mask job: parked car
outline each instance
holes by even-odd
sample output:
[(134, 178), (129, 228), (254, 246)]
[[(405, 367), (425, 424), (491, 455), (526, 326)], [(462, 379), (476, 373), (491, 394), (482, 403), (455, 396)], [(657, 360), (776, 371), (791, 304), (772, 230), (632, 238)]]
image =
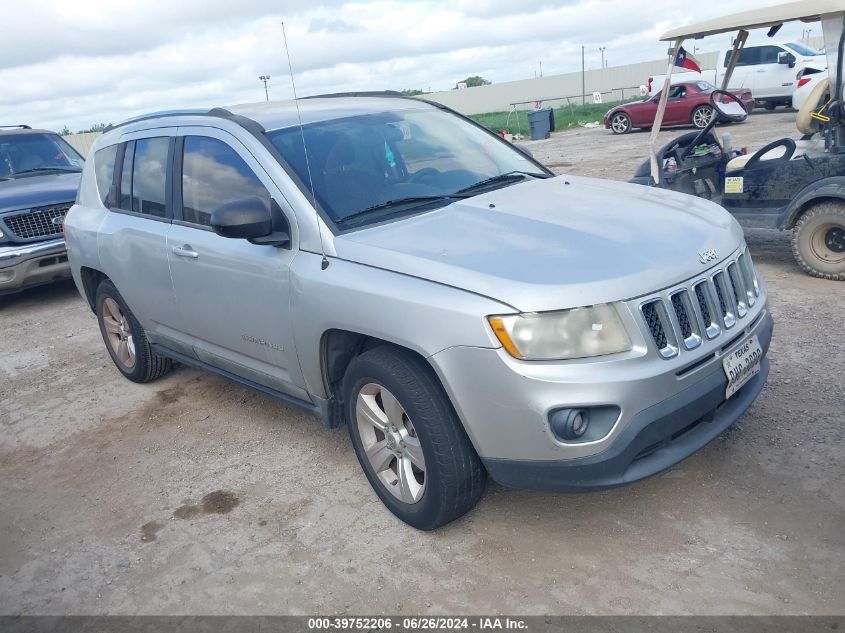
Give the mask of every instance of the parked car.
[[(701, 130), (707, 126), (713, 115), (713, 109), (710, 103), (710, 96), (715, 87), (706, 81), (694, 81), (671, 85), (663, 121), (663, 126), (691, 125)], [(616, 134), (625, 134), (635, 128), (650, 129), (654, 124), (660, 98), (660, 93), (641, 101), (631, 102), (614, 107), (604, 115), (604, 127), (611, 130)], [(738, 96), (749, 112), (753, 107), (754, 100), (749, 90), (739, 90), (732, 93)]]
[[(793, 94), (792, 101), (792, 106), (796, 111), (800, 111), (808, 97), (809, 97), (820, 83), (828, 81), (829, 77), (828, 70), (806, 73), (798, 80), (798, 86)], [(825, 91), (825, 97), (829, 99), (829, 92)]]
[(12, 293), (37, 285), (71, 276), (62, 231), (63, 220), (75, 197), (84, 161), (81, 155), (57, 134), (23, 125), (0, 128), (0, 295)]
[[(797, 42), (785, 42), (751, 45), (743, 47), (728, 86), (730, 90), (749, 89), (754, 95), (756, 104), (769, 110), (781, 105), (789, 106), (799, 80), (808, 68), (815, 71), (824, 70), (828, 65), (824, 54)], [(732, 49), (722, 49), (717, 58), (720, 62), (715, 69), (704, 70), (700, 73), (682, 72), (673, 77), (673, 83), (703, 80), (717, 86), (721, 85), (729, 65)], [(647, 84), (650, 96), (659, 93), (665, 82), (665, 75), (654, 75), (648, 79)]]
[(766, 307), (766, 287), (754, 268), (739, 225), (719, 206), (693, 197), (621, 183), (553, 174), (507, 141), (442, 106), (389, 93), (304, 99), (296, 103), (268, 103), (146, 117), (110, 128), (96, 141), (66, 226), (69, 257), (78, 289), (96, 315), (107, 351), (124, 377), (142, 383), (162, 376), (174, 360), (230, 378), (314, 414), (331, 427), (347, 426), (358, 460), (377, 495), (395, 515), (420, 530), (435, 528), (467, 512), (481, 498), (488, 475), (504, 485), (551, 490), (588, 490), (622, 485), (663, 471), (713, 440), (751, 405), (766, 381), (772, 321)]

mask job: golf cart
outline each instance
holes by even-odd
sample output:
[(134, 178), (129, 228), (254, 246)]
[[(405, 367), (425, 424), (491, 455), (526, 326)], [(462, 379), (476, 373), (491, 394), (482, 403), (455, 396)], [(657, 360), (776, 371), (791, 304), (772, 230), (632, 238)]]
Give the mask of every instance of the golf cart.
[[(650, 139), (651, 158), (640, 166), (631, 182), (665, 188), (710, 199), (722, 205), (745, 227), (791, 229), (793, 254), (800, 265), (810, 275), (827, 279), (845, 281), (845, 107), (843, 103), (842, 68), (845, 43), (845, 0), (800, 0), (793, 2), (740, 13), (673, 30), (662, 36), (661, 40), (673, 42), (668, 78), (664, 85)], [(728, 145), (726, 135), (718, 139), (714, 129), (718, 121), (740, 121), (748, 114), (742, 102), (725, 89), (751, 29), (768, 28), (768, 36), (773, 38), (784, 22), (797, 20), (808, 22), (821, 20), (828, 60), (829, 82), (820, 82), (796, 116), (800, 139), (781, 138), (739, 157)], [(663, 119), (672, 73), (685, 39), (737, 31), (738, 33), (720, 90), (713, 91), (709, 102), (718, 114), (700, 131), (685, 134), (658, 148), (657, 137)]]

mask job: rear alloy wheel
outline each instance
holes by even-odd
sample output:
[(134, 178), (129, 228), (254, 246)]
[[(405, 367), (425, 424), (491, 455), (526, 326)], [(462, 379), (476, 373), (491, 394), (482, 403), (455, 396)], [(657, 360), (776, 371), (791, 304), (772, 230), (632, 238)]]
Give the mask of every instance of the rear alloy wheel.
[(442, 386), (430, 366), (421, 358), (407, 351), (385, 345), (371, 349), (354, 358), (347, 369), (342, 386), (349, 433), (358, 459), (372, 487), (386, 507), (401, 520), (418, 529), (431, 531), (463, 515), (475, 505), (483, 494), (486, 482), (486, 472)]
[(166, 373), (172, 367), (172, 361), (153, 352), (147, 339), (143, 328), (132, 313), (111, 281), (105, 280), (98, 286), (95, 301), (95, 309), (102, 336), (108, 351), (115, 365), (125, 377), (135, 382), (143, 383), (151, 381)]
[(616, 134), (625, 134), (631, 131), (632, 127), (632, 123), (630, 118), (627, 114), (620, 112), (613, 115), (610, 122), (611, 131)]
[(793, 230), (792, 245), (793, 254), (801, 267), (811, 276), (838, 281), (845, 281), (845, 202), (822, 202), (810, 208), (801, 215)]
[(694, 127), (698, 129), (703, 129), (709, 124), (713, 116), (713, 109), (709, 106), (699, 106), (693, 111), (691, 120)]

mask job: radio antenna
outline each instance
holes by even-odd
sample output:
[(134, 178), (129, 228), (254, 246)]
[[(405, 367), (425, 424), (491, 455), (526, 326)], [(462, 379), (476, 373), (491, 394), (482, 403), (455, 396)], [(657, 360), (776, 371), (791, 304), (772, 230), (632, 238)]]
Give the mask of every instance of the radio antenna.
[(290, 53), (286, 35), (285, 23), (282, 21), (281, 23), (286, 54), (296, 110), (303, 148), (313, 207), (317, 216), (317, 226), (321, 252), (322, 256), (321, 269), (324, 270), (329, 267), (329, 261), (326, 256), (323, 241), (321, 227), (321, 219), (317, 211), (317, 203), (310, 162), (305, 139), (304, 128), (298, 101)]

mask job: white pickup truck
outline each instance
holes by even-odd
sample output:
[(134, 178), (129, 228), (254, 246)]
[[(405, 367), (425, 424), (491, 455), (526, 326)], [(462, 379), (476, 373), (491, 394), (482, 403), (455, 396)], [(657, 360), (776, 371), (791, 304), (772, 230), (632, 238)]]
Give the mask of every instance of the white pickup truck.
[[(729, 90), (750, 89), (758, 106), (763, 106), (767, 109), (773, 109), (779, 105), (791, 106), (792, 94), (797, 87), (798, 79), (808, 67), (818, 72), (827, 69), (827, 61), (824, 54), (796, 42), (783, 42), (744, 46), (728, 86)], [(731, 57), (732, 49), (719, 51), (717, 67), (700, 73), (685, 71), (673, 72), (672, 83), (694, 80), (700, 78), (719, 87)], [(647, 86), (650, 96), (659, 92), (665, 83), (666, 75), (656, 75), (649, 78)]]

